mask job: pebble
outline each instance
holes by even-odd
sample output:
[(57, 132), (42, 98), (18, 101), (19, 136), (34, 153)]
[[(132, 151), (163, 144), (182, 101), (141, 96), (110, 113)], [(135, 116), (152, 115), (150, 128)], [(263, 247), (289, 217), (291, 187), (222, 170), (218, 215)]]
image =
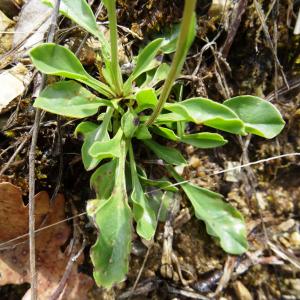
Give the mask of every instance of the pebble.
[(287, 231), (292, 228), (295, 224), (295, 220), (294, 219), (290, 219), (286, 221), (285, 221), (278, 225), (278, 230), (283, 231)]
[(197, 156), (193, 156), (190, 158), (189, 165), (191, 166), (196, 169), (196, 168), (200, 166), (201, 162), (201, 161)]
[(249, 291), (241, 281), (237, 281), (233, 283), (233, 287), (237, 296), (237, 299), (242, 300), (253, 300), (253, 298)]
[(299, 247), (300, 245), (300, 236), (299, 232), (295, 231), (291, 233), (290, 238), (290, 242), (293, 247)]

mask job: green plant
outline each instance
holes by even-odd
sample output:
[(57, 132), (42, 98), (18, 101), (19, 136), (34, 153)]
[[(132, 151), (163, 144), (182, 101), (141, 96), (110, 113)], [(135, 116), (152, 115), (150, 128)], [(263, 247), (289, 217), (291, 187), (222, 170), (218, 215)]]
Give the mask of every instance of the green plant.
[[(282, 130), (284, 123), (279, 112), (273, 105), (256, 96), (240, 96), (227, 100), (221, 104), (205, 98), (193, 98), (181, 101), (167, 102), (175, 81), (181, 70), (188, 51), (194, 39), (196, 30), (194, 9), (196, 0), (186, 0), (180, 31), (169, 38), (159, 38), (149, 43), (134, 59), (135, 67), (124, 83), (118, 60), (118, 51), (116, 17), (116, 1), (103, 0), (108, 13), (110, 35), (109, 44), (98, 29), (94, 15), (85, 0), (62, 0), (61, 13), (73, 20), (100, 40), (102, 47), (103, 76), (105, 80), (100, 82), (86, 72), (74, 54), (65, 47), (54, 44), (43, 44), (31, 50), (30, 55), (33, 63), (41, 72), (76, 80), (64, 80), (48, 86), (35, 101), (34, 106), (59, 115), (74, 118), (85, 118), (93, 116), (99, 112), (97, 122), (83, 121), (76, 128), (75, 135), (81, 134), (84, 139), (82, 150), (82, 158), (85, 169), (89, 171), (96, 168), (91, 178), (91, 184), (96, 194), (96, 199), (88, 201), (87, 213), (93, 220), (100, 233), (96, 242), (91, 251), (91, 258), (94, 265), (94, 277), (98, 285), (109, 287), (125, 278), (128, 269), (133, 219), (136, 224), (136, 231), (141, 238), (149, 240), (154, 236), (158, 217), (150, 196), (143, 191), (148, 187), (153, 186), (173, 192), (177, 192), (168, 180), (153, 181), (147, 178), (146, 173), (136, 162), (133, 149), (138, 147), (147, 148), (166, 163), (166, 168), (170, 175), (179, 183), (183, 180), (176, 172), (173, 166), (187, 163), (178, 150), (157, 143), (154, 137), (158, 136), (172, 141), (185, 143), (200, 148), (212, 148), (221, 146), (227, 143), (221, 134), (208, 132), (186, 133), (186, 123), (202, 124), (222, 131), (240, 135), (251, 133), (266, 138), (273, 138)], [(208, 234), (214, 236), (226, 252), (233, 254), (241, 254), (247, 250), (246, 230), (242, 215), (234, 208), (224, 201), (221, 195), (186, 182), (180, 185), (193, 206), (197, 218), (205, 222)], [(159, 64), (155, 56), (175, 52), (171, 66), (165, 63)], [(78, 82), (90, 87), (96, 92), (96, 96)], [(44, 1), (51, 6), (51, 0)]]

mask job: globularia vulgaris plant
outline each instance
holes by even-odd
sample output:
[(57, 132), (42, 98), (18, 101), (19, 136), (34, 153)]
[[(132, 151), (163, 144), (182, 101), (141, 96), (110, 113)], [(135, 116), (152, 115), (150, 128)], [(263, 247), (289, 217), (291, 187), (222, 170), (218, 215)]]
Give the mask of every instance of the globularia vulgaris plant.
[[(138, 166), (135, 159), (136, 149), (142, 145), (142, 149), (148, 149), (165, 162), (170, 175), (178, 182), (183, 180), (172, 167), (187, 163), (180, 152), (173, 148), (169, 148), (155, 141), (157, 136), (176, 142), (186, 143), (199, 148), (210, 148), (222, 146), (228, 142), (218, 133), (207, 132), (187, 133), (186, 127), (187, 123), (201, 124), (222, 131), (240, 135), (251, 133), (266, 138), (273, 138), (282, 130), (284, 123), (279, 112), (273, 105), (256, 96), (241, 96), (226, 100), (223, 104), (202, 97), (170, 102), (169, 96), (174, 86), (175, 81), (181, 70), (189, 48), (195, 36), (195, 15), (194, 11), (196, 0), (186, 0), (179, 33), (167, 38), (160, 38), (152, 41), (133, 59), (134, 68), (131, 74), (125, 78), (122, 74), (118, 59), (118, 41), (115, 0), (103, 0), (108, 14), (110, 37), (109, 43), (98, 28), (95, 17), (85, 0), (62, 0), (60, 12), (84, 28), (101, 42), (102, 74), (104, 80), (100, 81), (88, 74), (74, 54), (65, 47), (54, 44), (43, 44), (33, 49), (30, 54), (32, 60), (37, 69), (46, 74), (60, 76), (71, 80), (64, 80), (48, 86), (35, 101), (34, 106), (56, 114), (73, 118), (86, 118), (98, 114), (97, 122), (83, 121), (77, 127), (74, 133), (83, 135), (82, 158), (86, 170), (95, 170), (91, 178), (91, 186), (95, 189), (96, 199), (88, 201), (87, 210), (99, 231), (99, 236), (91, 251), (91, 256), (94, 267), (94, 277), (98, 285), (109, 287), (125, 278), (128, 268), (128, 259), (131, 248), (131, 239), (134, 221), (137, 233), (141, 238), (149, 240), (153, 237), (158, 219), (150, 194), (144, 193), (148, 186), (153, 186), (173, 192), (177, 191), (167, 180), (155, 181), (148, 179), (145, 170)], [(205, 222), (208, 234), (212, 235), (226, 252), (233, 254), (240, 254), (247, 250), (246, 228), (242, 217), (238, 211), (223, 200), (221, 195), (189, 183), (180, 185), (194, 208), (196, 217)], [(175, 52), (171, 66), (156, 59), (158, 55), (167, 54)], [(50, 0), (43, 1), (53, 6)]]

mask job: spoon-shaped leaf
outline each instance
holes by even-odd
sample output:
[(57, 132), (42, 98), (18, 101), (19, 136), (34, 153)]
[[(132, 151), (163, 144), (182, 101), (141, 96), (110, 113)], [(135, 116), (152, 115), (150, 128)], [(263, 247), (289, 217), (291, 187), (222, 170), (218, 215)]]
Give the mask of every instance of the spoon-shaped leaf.
[(192, 145), (198, 148), (208, 149), (209, 148), (213, 148), (217, 147), (222, 146), (227, 143), (227, 139), (226, 141), (221, 135), (214, 133), (204, 132), (192, 134), (187, 135), (183, 135), (180, 140), (185, 143), (188, 144)]
[(152, 126), (151, 129), (152, 131), (158, 135), (159, 135), (167, 139), (174, 141), (180, 141), (180, 139), (174, 132), (174, 131), (168, 128), (159, 126)]
[(121, 127), (124, 133), (125, 137), (130, 138), (132, 138), (134, 134), (138, 128), (139, 122), (139, 120), (136, 114), (132, 109), (128, 109), (128, 111), (122, 116), (121, 121)]
[(276, 107), (270, 103), (258, 97), (246, 95), (242, 96), (235, 97), (225, 101), (224, 104), (236, 113), (245, 124), (245, 128), (247, 132), (251, 133), (270, 139), (276, 136), (280, 133), (283, 128), (285, 123)]
[(144, 144), (152, 151), (156, 154), (157, 157), (163, 160), (169, 164), (176, 165), (186, 164), (186, 162), (184, 158), (180, 152), (176, 149), (163, 146), (157, 143), (152, 140), (143, 140)]
[(118, 159), (114, 159), (102, 165), (91, 175), (90, 182), (91, 187), (95, 190), (97, 198), (98, 199), (102, 200), (104, 199), (108, 199), (112, 193), (114, 187), (116, 170)]
[(114, 95), (108, 86), (95, 79), (86, 72), (77, 57), (68, 49), (62, 46), (51, 43), (46, 43), (33, 48), (30, 52), (30, 56), (34, 65), (36, 66), (38, 70), (46, 74), (51, 75), (55, 75), (77, 80), (83, 83), (88, 85), (102, 94), (108, 97)]
[(157, 98), (155, 91), (153, 88), (145, 88), (147, 89), (142, 89), (137, 92), (136, 95), (136, 100), (138, 105), (137, 110), (136, 108), (137, 113), (149, 108), (154, 108), (157, 104), (158, 101)]
[[(244, 253), (247, 249), (247, 242), (246, 227), (242, 215), (233, 207), (229, 203), (224, 202), (221, 195), (199, 187), (189, 183), (183, 183), (181, 186), (192, 204), (197, 218), (205, 222), (207, 233), (217, 238), (220, 242), (221, 247), (227, 252), (229, 253), (238, 255)], [(168, 169), (174, 178), (179, 182), (184, 181), (170, 166)]]
[[(62, 0), (60, 6), (60, 13), (73, 21), (79, 25), (98, 38), (100, 42), (103, 55), (106, 60), (110, 58), (109, 42), (105, 39), (104, 34), (100, 31), (96, 21), (96, 19), (91, 8), (87, 3), (86, 0)], [(53, 0), (41, 0), (46, 4), (53, 7)]]
[(152, 126), (151, 129), (153, 132), (163, 137), (173, 141), (183, 142), (184, 143), (195, 146), (195, 147), (204, 149), (213, 148), (217, 147), (222, 146), (227, 143), (227, 139), (226, 141), (220, 134), (214, 133), (204, 132), (192, 134), (184, 135), (181, 137), (177, 136), (174, 132), (174, 131), (168, 128), (159, 126)]
[(84, 118), (96, 114), (100, 106), (111, 106), (110, 101), (99, 98), (94, 95), (89, 91), (74, 81), (61, 81), (48, 86), (41, 92), (40, 96), (36, 99), (34, 103), (34, 107), (37, 107), (49, 112), (60, 115), (73, 118)]
[[(184, 121), (191, 122), (198, 124), (203, 124), (214, 128), (233, 133), (238, 134), (245, 134), (244, 129), (244, 124), (233, 111), (226, 106), (205, 98), (193, 98), (186, 100), (179, 103), (166, 103), (164, 107), (167, 110), (171, 111), (177, 115), (183, 117)], [(158, 117), (158, 122), (163, 120), (164, 114)]]
[(86, 170), (91, 170), (97, 166), (101, 160), (93, 157), (89, 154), (89, 151), (91, 147), (94, 143), (96, 141), (109, 141), (109, 136), (107, 131), (105, 130), (103, 134), (102, 135), (103, 128), (103, 124), (99, 125), (95, 124), (91, 122), (82, 122), (76, 127), (75, 132), (74, 131), (75, 136), (79, 133), (83, 134), (84, 138), (84, 142), (81, 149), (82, 159), (84, 166)]
[(123, 132), (120, 128), (119, 130), (115, 136), (110, 140), (106, 141), (97, 141), (93, 143), (89, 150), (89, 154), (94, 158), (96, 158), (100, 161), (106, 158), (116, 158), (120, 157), (120, 152), (121, 150), (120, 145), (123, 134)]
[(91, 258), (94, 266), (94, 270), (93, 274), (97, 285), (107, 288), (109, 288), (115, 283), (123, 281), (128, 271), (128, 257), (130, 253), (131, 243), (132, 218), (130, 208), (127, 202), (127, 197), (125, 177), (125, 162), (126, 158), (125, 143), (123, 140), (119, 145), (121, 154), (117, 166), (114, 189), (109, 199), (105, 200), (90, 200), (87, 207), (88, 214), (94, 221), (100, 232), (97, 240), (91, 250)]

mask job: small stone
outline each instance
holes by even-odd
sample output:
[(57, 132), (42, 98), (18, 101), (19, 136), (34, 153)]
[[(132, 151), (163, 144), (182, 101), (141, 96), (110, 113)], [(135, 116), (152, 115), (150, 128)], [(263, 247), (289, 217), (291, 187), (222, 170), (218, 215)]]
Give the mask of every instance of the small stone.
[(300, 292), (300, 279), (290, 279), (289, 281), (292, 288), (294, 290), (298, 292)]
[(294, 219), (290, 219), (286, 221), (285, 221), (278, 225), (278, 230), (283, 231), (287, 231), (292, 228), (295, 224), (295, 220)]
[(233, 287), (237, 296), (238, 299), (243, 300), (253, 300), (252, 296), (249, 291), (242, 282), (238, 281), (236, 281), (233, 285)]
[(187, 154), (190, 155), (192, 155), (194, 152), (195, 151), (194, 146), (190, 145), (188, 145), (185, 149)]
[(290, 242), (293, 247), (295, 247), (295, 248), (300, 246), (300, 236), (299, 232), (295, 231), (291, 233), (290, 238)]
[(224, 179), (228, 182), (239, 182), (240, 178), (241, 170), (242, 169), (238, 168), (240, 166), (240, 162), (232, 161), (228, 161), (226, 164), (226, 170), (228, 170), (224, 175)]
[(190, 158), (189, 165), (196, 169), (198, 167), (201, 165), (201, 161), (197, 156), (193, 156)]

